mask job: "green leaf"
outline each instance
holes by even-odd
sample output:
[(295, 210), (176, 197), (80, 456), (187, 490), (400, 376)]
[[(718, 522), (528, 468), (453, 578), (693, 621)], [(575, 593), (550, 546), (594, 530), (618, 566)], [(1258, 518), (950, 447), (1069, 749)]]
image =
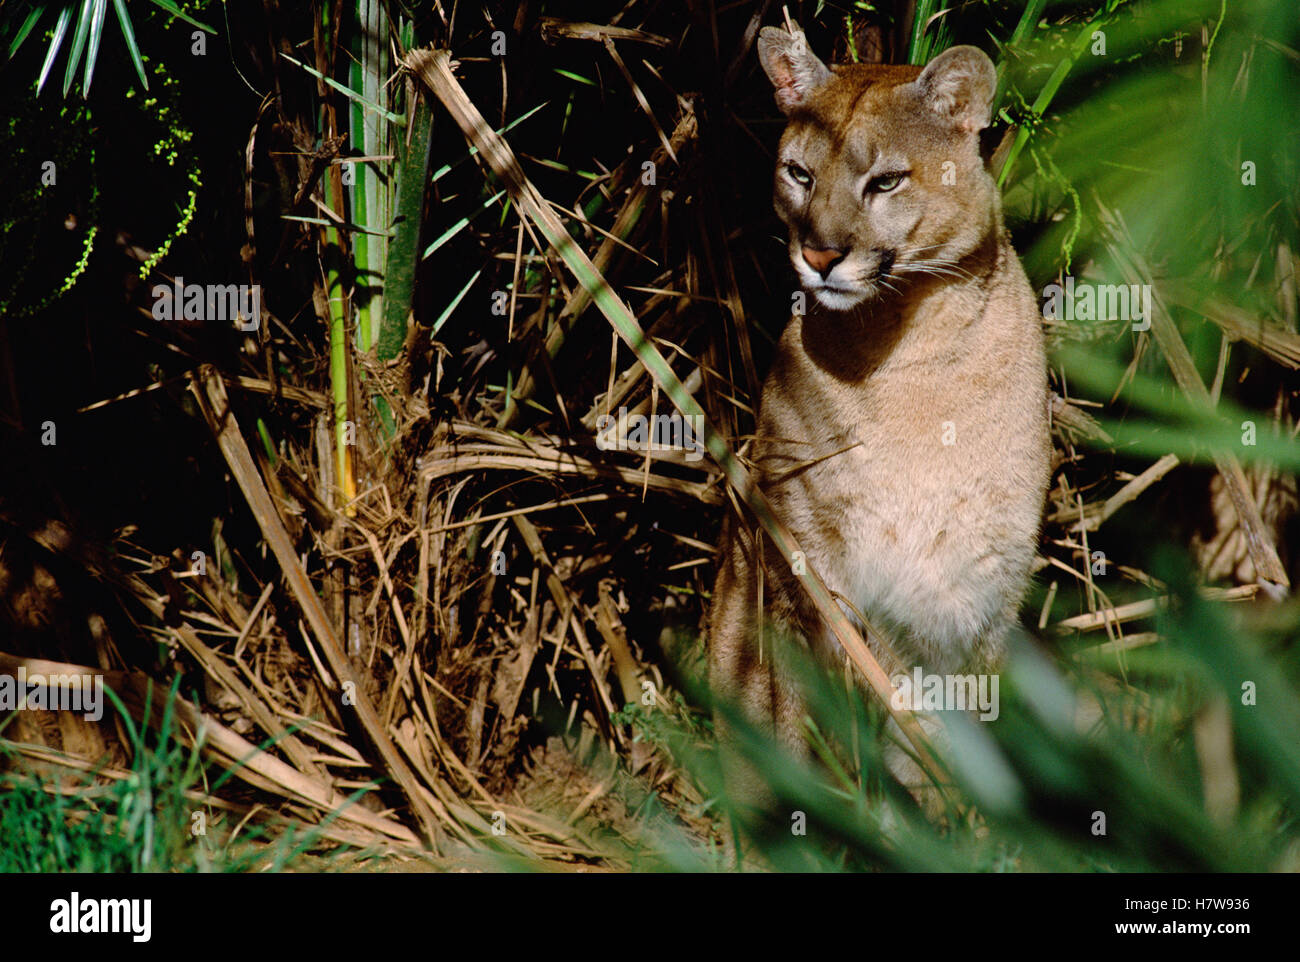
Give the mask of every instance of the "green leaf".
[(170, 0), (152, 0), (154, 5), (176, 17), (185, 21), (209, 33), (216, 34), (215, 29), (195, 19), (180, 9)]
[(340, 222), (326, 218), (318, 217), (291, 215), (281, 215), (281, 219), (305, 223), (379, 237), (392, 237), (394, 232), (373, 230), (350, 222)]
[[(1124, 451), (1128, 455), (1157, 456), (1172, 453), (1185, 461), (1209, 461), (1215, 453), (1231, 453), (1244, 462), (1264, 461), (1289, 470), (1300, 470), (1300, 448), (1285, 434), (1275, 437), (1267, 429), (1269, 414), (1238, 405), (1229, 398), (1220, 398), (1213, 409), (1199, 407), (1165, 380), (1139, 372), (1129, 375), (1122, 397), (1135, 408), (1121, 419), (1098, 415), (1097, 422), (1113, 439), (1108, 443), (1088, 442), (1091, 447)], [(1125, 367), (1099, 353), (1079, 346), (1069, 346), (1055, 352), (1055, 359), (1066, 367), (1072, 385), (1095, 397), (1110, 397), (1125, 377)], [(1243, 442), (1244, 422), (1258, 424), (1258, 432), (1252, 444)], [(1149, 416), (1136, 416), (1139, 411)]]
[(124, 40), (130, 53), (138, 75), (145, 89), (148, 90), (148, 82), (138, 45), (134, 35), (132, 24), (125, 6), (125, 0), (113, 0), (117, 18), (123, 34)]
[(464, 228), (480, 213), (496, 202), (506, 192), (504, 189), (499, 191), (480, 205), (473, 213), (460, 219), (446, 231), (431, 243), (424, 252), (421, 259), (426, 259), (449, 241)]
[(596, 82), (584, 76), (571, 71), (559, 68), (553, 68), (555, 73), (566, 78), (582, 84), (594, 87), (599, 86)]
[[(455, 161), (439, 168), (431, 177), (431, 181), (436, 181), (468, 159), (479, 153), (477, 147), (470, 145), (468, 152)], [(499, 135), (507, 133), (548, 105), (550, 101), (544, 101), (535, 107), (496, 131)]]
[(386, 110), (380, 106), (368, 100), (348, 87), (323, 74), (309, 66), (284, 53), (279, 53), (280, 57), (298, 66), (354, 101), (375, 112), (391, 123), (400, 126), (405, 126), (405, 118)]
[(41, 91), (59, 51), (70, 21), (72, 10), (70, 6), (61, 11), (55, 27), (54, 34), (47, 52), (38, 81), (37, 94)]
[(108, 0), (94, 0), (93, 17), (89, 33), (89, 44), (87, 49), (85, 71), (83, 79), (83, 96), (88, 96), (98, 55), (103, 29)]
[(45, 9), (43, 6), (38, 6), (31, 11), (11, 42), (9, 49), (9, 57), (12, 58), (26, 38), (35, 27), (36, 23), (43, 14)]
[(481, 275), (483, 271), (480, 269), (473, 274), (465, 285), (434, 322), (430, 330), (430, 337), (435, 336), (442, 326), (446, 322)]
[(415, 276), (419, 255), (418, 242), (421, 228), (430, 157), (431, 112), (428, 97), (418, 96), (406, 106), (410, 121), (410, 144), (401, 137), (395, 137), (395, 191), (391, 215), (393, 235), (387, 246), (380, 330), (376, 353), (381, 361), (398, 357), (405, 343), (415, 287)]
[(73, 39), (73, 42), (65, 72), (65, 76), (62, 91), (65, 99), (69, 91), (83, 52), (93, 16), (93, 5), (96, 0), (84, 0)]

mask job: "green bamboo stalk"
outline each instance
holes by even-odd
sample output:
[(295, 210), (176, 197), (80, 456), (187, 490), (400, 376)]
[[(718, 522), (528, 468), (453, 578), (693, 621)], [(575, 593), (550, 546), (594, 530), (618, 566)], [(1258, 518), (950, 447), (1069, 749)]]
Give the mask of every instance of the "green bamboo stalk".
[(1001, 48), (1003, 55), (999, 60), (997, 67), (998, 84), (994, 99), (993, 115), (996, 117), (1005, 96), (1007, 83), (1007, 51), (1016, 50), (1038, 23), (1047, 0), (1028, 0), (1020, 18), (1010, 38)]
[[(1031, 108), (1035, 116), (1041, 117), (1049, 107), (1051, 102), (1075, 64), (1088, 48), (1098, 25), (1108, 17), (1104, 11), (1083, 26), (1070, 47), (1067, 56), (1059, 62), (1040, 91)], [(1031, 135), (1032, 127), (1023, 124), (1018, 130), (998, 177), (998, 188), (1003, 187), (1016, 159)]]
[[(356, 29), (353, 34), (353, 58), (350, 71), (351, 88), (361, 93), (361, 100), (350, 101), (351, 144), (369, 158), (385, 154), (391, 127), (383, 113), (366, 109), (366, 102), (387, 109), (384, 79), (389, 71), (387, 47), (383, 41), (387, 23), (383, 7), (377, 0), (356, 0)], [(353, 254), (358, 288), (365, 287), (370, 290), (357, 297), (357, 348), (362, 351), (372, 350), (378, 338), (383, 299), (381, 287), (385, 270), (386, 241), (371, 240), (365, 233), (353, 234)], [(387, 231), (391, 197), (375, 174), (371, 161), (353, 164), (351, 192), (353, 219), (358, 226), (379, 233)]]
[[(373, 262), (372, 254), (383, 250), (384, 244), (372, 244), (368, 234), (356, 231), (352, 237), (352, 251), (355, 270), (354, 300), (357, 310), (357, 324), (356, 341), (357, 349), (364, 352), (370, 349), (377, 331), (371, 320), (377, 316), (375, 298), (361, 288), (369, 286), (375, 269), (381, 266)], [(351, 183), (350, 192), (352, 220), (356, 225), (368, 228), (372, 226), (371, 192), (367, 189), (369, 181), (373, 179), (365, 163), (353, 162), (350, 166)], [(349, 109), (351, 144), (364, 143), (366, 130), (364, 111), (360, 105), (352, 103)], [(351, 64), (350, 79), (354, 86), (364, 82), (361, 63), (355, 61)], [(363, 153), (369, 157), (370, 151), (363, 147)]]
[[(347, 306), (342, 271), (343, 255), (340, 233), (336, 226), (325, 228), (326, 297), (328, 302), (329, 324), (331, 394), (333, 403), (337, 481), (342, 503), (348, 505), (347, 514), (352, 515), (350, 503), (355, 496), (355, 482), (347, 439), (347, 423), (349, 419), (350, 381), (348, 374)], [(332, 165), (322, 178), (322, 187), (326, 206), (342, 215), (341, 176), (337, 165)]]
[(376, 348), (379, 361), (391, 360), (399, 355), (405, 342), (408, 320), (413, 304), (415, 274), (420, 256), (418, 244), (423, 218), (424, 196), (429, 174), (429, 148), (431, 132), (431, 114), (427, 100), (414, 88), (407, 106), (408, 123), (405, 138), (397, 138), (394, 167), (396, 183), (394, 210), (394, 232), (388, 246), (383, 291), (383, 310)]

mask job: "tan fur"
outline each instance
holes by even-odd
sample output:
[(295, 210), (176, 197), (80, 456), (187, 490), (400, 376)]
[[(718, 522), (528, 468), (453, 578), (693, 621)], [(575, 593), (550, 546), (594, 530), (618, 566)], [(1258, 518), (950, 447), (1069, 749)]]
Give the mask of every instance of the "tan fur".
[[(789, 229), (790, 255), (805, 293), (806, 313), (789, 320), (764, 387), (752, 458), (758, 483), (828, 585), (886, 635), (899, 660), (885, 663), (886, 671), (959, 672), (996, 664), (1026, 588), (1049, 474), (1046, 365), (1038, 306), (1002, 224), (999, 194), (979, 155), (978, 131), (987, 125), (995, 78), (991, 62), (974, 47), (953, 48), (926, 68), (822, 64), (803, 44), (802, 34), (766, 28), (758, 50), (789, 123), (781, 140), (775, 191), (775, 208)], [(798, 753), (803, 704), (792, 677), (772, 655), (769, 633), (800, 637), (827, 661), (844, 658), (775, 548), (733, 528), (724, 538), (711, 615), (710, 662), (714, 694), (738, 704)], [(727, 772), (733, 793), (755, 801), (764, 795), (753, 774), (731, 763)], [(893, 173), (906, 173), (890, 190)]]

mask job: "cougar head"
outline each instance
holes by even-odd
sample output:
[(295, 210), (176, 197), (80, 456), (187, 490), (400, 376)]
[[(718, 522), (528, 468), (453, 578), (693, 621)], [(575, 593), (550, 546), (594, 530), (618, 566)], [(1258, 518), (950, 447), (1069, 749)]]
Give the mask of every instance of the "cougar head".
[(962, 277), (961, 258), (975, 250), (1001, 220), (996, 187), (980, 156), (978, 134), (988, 123), (997, 80), (994, 66), (985, 54), (972, 46), (955, 46), (938, 55), (925, 67), (869, 65), (827, 65), (811, 52), (800, 29), (763, 28), (757, 44), (761, 64), (775, 87), (776, 102), (789, 120), (780, 141), (775, 178), (775, 209), (789, 230), (789, 255), (803, 287), (823, 308), (842, 312), (902, 287), (918, 275)]

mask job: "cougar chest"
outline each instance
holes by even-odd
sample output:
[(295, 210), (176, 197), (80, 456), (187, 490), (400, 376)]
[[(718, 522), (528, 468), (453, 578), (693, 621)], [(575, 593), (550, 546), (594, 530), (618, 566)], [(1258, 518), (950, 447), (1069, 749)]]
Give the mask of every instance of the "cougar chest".
[(818, 363), (797, 317), (788, 332), (762, 400), (758, 449), (761, 484), (828, 585), (846, 599), (849, 616), (855, 608), (896, 639), (901, 651), (936, 667), (964, 662), (992, 625), (998, 624), (1023, 581), (1042, 496), (1040, 485), (1027, 482), (1016, 469), (1016, 457), (1043, 426), (1033, 420), (1035, 380), (1019, 385), (1014, 371), (981, 380), (981, 361), (968, 357), (957, 343), (942, 347), (899, 341), (858, 381), (847, 381)]

